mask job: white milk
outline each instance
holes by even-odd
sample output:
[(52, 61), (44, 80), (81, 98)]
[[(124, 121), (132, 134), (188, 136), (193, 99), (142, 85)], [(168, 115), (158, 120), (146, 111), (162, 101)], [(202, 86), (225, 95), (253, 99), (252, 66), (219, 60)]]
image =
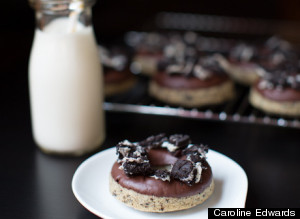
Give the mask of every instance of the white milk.
[(62, 153), (80, 154), (94, 149), (102, 143), (104, 139), (104, 120), (102, 104), (103, 100), (103, 90), (102, 71), (92, 27), (86, 27), (77, 22), (75, 33), (67, 33), (69, 22), (68, 18), (58, 18), (45, 27), (44, 31), (36, 30), (29, 65), (29, 76), (32, 120), (34, 138), (36, 142), (43, 150), (51, 152)]

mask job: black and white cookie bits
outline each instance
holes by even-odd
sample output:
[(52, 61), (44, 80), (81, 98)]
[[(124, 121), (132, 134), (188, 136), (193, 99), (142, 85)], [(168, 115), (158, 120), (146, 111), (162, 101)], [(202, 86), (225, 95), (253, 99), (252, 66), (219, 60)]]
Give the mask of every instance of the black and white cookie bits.
[[(117, 162), (121, 164), (120, 169), (123, 169), (126, 175), (130, 177), (133, 176), (149, 176), (159, 180), (165, 181), (178, 180), (190, 186), (196, 183), (200, 182), (203, 167), (202, 164), (206, 159), (206, 154), (208, 151), (208, 147), (201, 144), (192, 144), (190, 137), (187, 135), (175, 134), (168, 137), (164, 134), (160, 134), (155, 136), (151, 136), (142, 141), (133, 143), (126, 140), (119, 143), (116, 147), (118, 158)], [(148, 151), (152, 149), (157, 149), (159, 148), (163, 148), (169, 151), (174, 156), (178, 157), (178, 159), (169, 169), (156, 169), (151, 164), (148, 157)]]
[(124, 170), (125, 174), (129, 176), (141, 175), (145, 175), (146, 176), (153, 173), (153, 169), (151, 168), (149, 160), (147, 156), (146, 148), (135, 143), (132, 143), (127, 140), (125, 140), (121, 142), (116, 146), (117, 150), (118, 159), (117, 162), (123, 164), (119, 167)]

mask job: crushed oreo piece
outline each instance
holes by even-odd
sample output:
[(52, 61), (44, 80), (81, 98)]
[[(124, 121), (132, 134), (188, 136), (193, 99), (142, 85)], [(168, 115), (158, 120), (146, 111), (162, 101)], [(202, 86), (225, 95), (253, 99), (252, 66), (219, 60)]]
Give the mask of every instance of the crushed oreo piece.
[(197, 64), (196, 64), (193, 71), (193, 74), (197, 77), (202, 80), (204, 80), (210, 77), (211, 76), (211, 72), (206, 70), (207, 69), (204, 69), (201, 65)]
[(296, 90), (300, 90), (300, 79), (299, 81), (300, 76), (300, 72), (295, 74), (296, 70), (291, 68), (290, 71), (277, 70), (271, 73), (269, 73), (260, 81), (258, 85), (260, 89), (278, 89), (291, 88)]
[(256, 60), (258, 55), (258, 52), (255, 46), (248, 44), (243, 43), (239, 43), (231, 50), (230, 54), (230, 58), (234, 60), (236, 60), (242, 62), (250, 62)]
[(173, 144), (179, 148), (184, 148), (188, 146), (191, 142), (191, 140), (189, 136), (187, 135), (178, 134), (174, 134), (169, 137), (169, 141), (172, 145)]
[(118, 156), (118, 162), (122, 162), (121, 161), (123, 158), (128, 156), (129, 154), (134, 152), (135, 151), (135, 147), (133, 143), (132, 143), (127, 140), (123, 140), (125, 141), (119, 142), (116, 146), (116, 153)]
[[(127, 140), (118, 143), (116, 147), (118, 158), (117, 162), (121, 164), (120, 169), (122, 169), (127, 176), (148, 176), (165, 181), (170, 181), (171, 179), (178, 180), (190, 186), (200, 181), (202, 169), (202, 162), (204, 162), (206, 158), (206, 154), (208, 151), (208, 147), (204, 145), (191, 144), (191, 140), (188, 135), (176, 134), (166, 137), (164, 133), (153, 136), (151, 136), (140, 142), (133, 143)], [(167, 169), (156, 169), (152, 167), (148, 157), (148, 150), (152, 149), (155, 148), (166, 148), (175, 156), (182, 157), (182, 155), (186, 155), (186, 159), (184, 160), (179, 159), (172, 165), (171, 170)]]
[(187, 155), (187, 160), (189, 160), (195, 163), (201, 162), (205, 159), (202, 157), (198, 155), (200, 154), (197, 153), (193, 153), (195, 154), (191, 154)]
[(195, 163), (196, 174), (195, 179), (195, 183), (196, 183), (200, 182), (202, 170), (202, 167), (201, 162), (196, 162), (198, 163)]
[(173, 144), (168, 141), (164, 141), (166, 142), (163, 142), (161, 146), (162, 148), (166, 148), (168, 151), (173, 153), (174, 152), (175, 153), (179, 148), (179, 147)]
[(176, 179), (188, 184), (189, 185), (190, 185), (194, 184), (195, 180), (195, 174), (197, 170), (194, 167), (193, 162), (186, 160), (177, 160), (173, 166), (171, 172), (171, 177), (174, 179)]
[(153, 136), (151, 136), (144, 140), (138, 143), (140, 144), (138, 145), (145, 146), (152, 148), (157, 148), (161, 146), (163, 142), (167, 140), (167, 138), (165, 134), (163, 133)]
[(206, 158), (206, 154), (208, 151), (208, 147), (205, 145), (201, 144), (199, 145), (195, 144), (191, 144), (181, 152), (185, 155), (187, 155), (187, 160), (189, 160), (193, 162), (194, 163), (203, 162)]
[(163, 181), (170, 181), (170, 174), (171, 174), (168, 170), (158, 169), (154, 172), (153, 176), (150, 176), (156, 179), (159, 179)]
[(189, 144), (191, 145), (187, 145), (189, 146), (183, 150), (182, 153), (186, 155), (190, 154), (194, 154), (196, 153), (203, 157), (205, 157), (205, 156), (208, 151), (209, 147), (207, 145), (199, 144), (201, 145), (197, 144)]
[(125, 174), (129, 176), (140, 175), (148, 175), (152, 173), (153, 171), (149, 162), (147, 155), (146, 149), (143, 147), (134, 143), (132, 143), (127, 140), (121, 142), (116, 146), (117, 150), (118, 159), (117, 162), (123, 164), (119, 167), (124, 170)]
[(271, 37), (265, 42), (265, 46), (269, 49), (275, 51), (273, 50), (277, 50), (288, 51), (292, 49), (292, 48), (289, 42), (286, 41), (282, 39), (277, 36), (273, 36)]
[(139, 160), (139, 158), (143, 160), (147, 159), (147, 153), (145, 149), (145, 148), (130, 142), (127, 140), (123, 140), (125, 141), (120, 142), (116, 147), (118, 158), (118, 163), (122, 162), (129, 159), (129, 158), (132, 160)]
[(201, 80), (205, 80), (213, 75), (225, 75), (226, 73), (222, 67), (221, 66), (219, 60), (219, 55), (203, 56), (205, 57), (198, 58), (194, 56), (191, 55), (190, 57), (186, 56), (181, 59), (164, 59), (158, 62), (157, 67), (159, 72), (160, 71), (165, 71), (167, 74), (172, 75), (181, 75), (187, 77), (195, 77), (200, 79)]
[(153, 169), (151, 167), (150, 163), (148, 162), (139, 163), (126, 161), (122, 165), (124, 171), (127, 176), (133, 176), (140, 175), (147, 176), (152, 174), (153, 173)]
[(122, 71), (127, 67), (130, 61), (129, 57), (130, 55), (128, 51), (127, 51), (125, 47), (124, 48), (120, 47), (121, 48), (115, 47), (113, 47), (109, 49), (102, 46), (99, 46), (100, 55), (101, 61), (104, 71), (104, 73), (107, 73), (109, 70)]
[(221, 68), (220, 59), (221, 59), (219, 54), (214, 54), (216, 55), (205, 56), (199, 59), (198, 61), (198, 65), (203, 66), (201, 67), (211, 74), (209, 76), (213, 74), (221, 75), (225, 75), (226, 73), (222, 67)]

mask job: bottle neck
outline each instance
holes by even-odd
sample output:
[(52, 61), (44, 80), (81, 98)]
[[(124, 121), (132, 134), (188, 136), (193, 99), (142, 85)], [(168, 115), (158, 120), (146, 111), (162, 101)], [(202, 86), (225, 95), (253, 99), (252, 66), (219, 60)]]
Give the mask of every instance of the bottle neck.
[(65, 27), (67, 32), (71, 32), (76, 31), (76, 26), (81, 25), (88, 27), (92, 25), (91, 19), (92, 15), (91, 8), (95, 1), (93, 0), (47, 0), (49, 1), (41, 0), (30, 0), (30, 4), (35, 10), (36, 28), (42, 31), (51, 23), (58, 20), (58, 19), (63, 20), (68, 20), (66, 27)]

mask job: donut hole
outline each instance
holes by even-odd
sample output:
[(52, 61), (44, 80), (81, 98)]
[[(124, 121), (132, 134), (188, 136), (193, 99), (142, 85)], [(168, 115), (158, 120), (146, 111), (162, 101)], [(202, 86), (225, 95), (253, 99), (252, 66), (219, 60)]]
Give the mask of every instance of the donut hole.
[(161, 168), (163, 169), (168, 168), (176, 162), (179, 158), (172, 155), (167, 149), (163, 149), (159, 148), (161, 149), (150, 149), (148, 152), (148, 158), (150, 163), (153, 168)]
[(152, 168), (155, 170), (164, 170), (171, 171), (172, 165), (168, 165), (156, 166), (152, 165)]

